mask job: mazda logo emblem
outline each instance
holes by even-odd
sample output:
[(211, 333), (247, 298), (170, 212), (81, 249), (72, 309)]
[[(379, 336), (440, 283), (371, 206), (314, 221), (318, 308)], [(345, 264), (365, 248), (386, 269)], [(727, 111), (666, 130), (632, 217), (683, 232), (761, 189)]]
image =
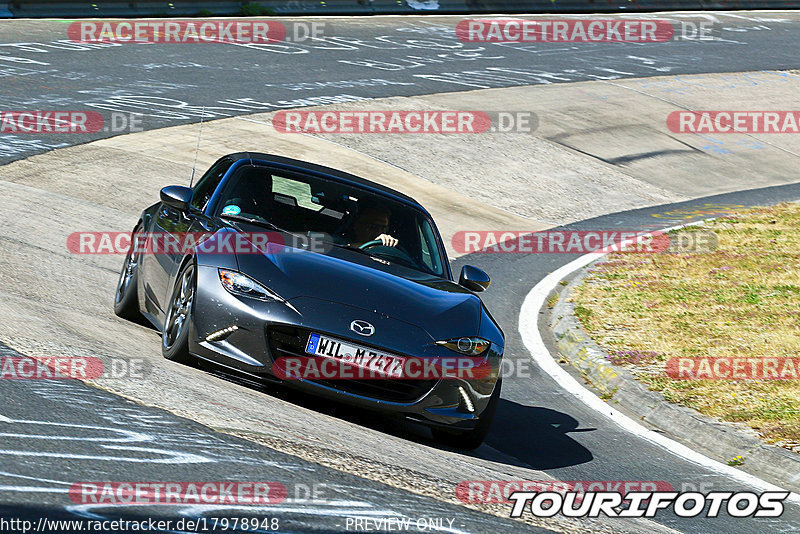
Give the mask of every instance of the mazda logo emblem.
[(350, 325), (350, 329), (354, 332), (360, 335), (365, 336), (370, 336), (374, 334), (375, 330), (373, 325), (365, 321), (361, 320), (354, 320)]

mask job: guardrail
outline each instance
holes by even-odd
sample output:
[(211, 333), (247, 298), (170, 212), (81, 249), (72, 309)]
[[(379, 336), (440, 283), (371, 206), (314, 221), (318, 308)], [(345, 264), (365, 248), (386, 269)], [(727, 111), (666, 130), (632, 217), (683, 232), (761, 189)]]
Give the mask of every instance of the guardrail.
[(246, 16), (368, 14), (454, 14), (479, 13), (600, 13), (684, 10), (789, 9), (800, 8), (800, 0), (514, 0), (261, 0), (252, 2), (232, 1), (205, 1), (197, 2), (175, 1), (101, 1), (50, 0), (50, 1), (23, 1), (0, 3), (0, 17), (32, 18), (51, 17), (169, 17), (242, 15)]

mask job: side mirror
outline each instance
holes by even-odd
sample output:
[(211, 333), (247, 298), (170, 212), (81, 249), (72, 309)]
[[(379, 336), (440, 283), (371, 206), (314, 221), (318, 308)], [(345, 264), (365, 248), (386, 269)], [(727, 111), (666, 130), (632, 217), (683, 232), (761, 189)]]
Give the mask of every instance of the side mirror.
[(462, 269), (460, 276), (459, 285), (476, 292), (481, 292), (488, 288), (491, 282), (487, 273), (476, 267), (468, 265), (465, 265)]
[(160, 196), (161, 202), (180, 211), (185, 211), (188, 207), (191, 201), (193, 194), (192, 188), (174, 185), (165, 187), (160, 192)]

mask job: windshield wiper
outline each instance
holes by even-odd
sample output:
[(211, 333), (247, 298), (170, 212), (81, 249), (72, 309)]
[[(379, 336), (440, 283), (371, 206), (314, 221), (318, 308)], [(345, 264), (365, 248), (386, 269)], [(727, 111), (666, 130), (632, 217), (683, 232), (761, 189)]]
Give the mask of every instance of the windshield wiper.
[(377, 252), (369, 255), (376, 258), (385, 257), (388, 261), (397, 263), (422, 272), (428, 272), (427, 270), (423, 270), (420, 266), (412, 261), (390, 254), (386, 253)]
[(407, 260), (396, 256), (392, 254), (378, 252), (374, 253), (362, 248), (349, 245), (332, 243), (337, 247), (361, 253), (381, 261), (387, 261), (396, 263), (427, 274), (432, 274), (427, 269), (423, 269), (418, 265), (412, 261)]
[(243, 222), (266, 227), (273, 230), (286, 232), (286, 231), (270, 222), (264, 220), (245, 217), (244, 216), (229, 214), (220, 214), (219, 217), (221, 218), (239, 222)]
[(370, 256), (373, 255), (365, 250), (358, 247), (347, 244), (336, 243), (331, 241), (331, 244), (336, 247), (356, 252)]

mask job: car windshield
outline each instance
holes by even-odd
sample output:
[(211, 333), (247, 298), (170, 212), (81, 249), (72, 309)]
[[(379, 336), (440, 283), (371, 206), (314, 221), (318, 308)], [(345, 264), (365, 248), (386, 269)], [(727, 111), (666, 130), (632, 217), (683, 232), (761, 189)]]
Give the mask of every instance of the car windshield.
[(227, 182), (215, 209), (215, 216), (241, 221), (246, 220), (297, 234), (310, 235), (338, 246), (358, 251), (380, 259), (441, 277), (445, 275), (444, 260), (439, 251), (438, 238), (432, 222), (423, 212), (411, 206), (359, 188), (333, 181), (301, 174), (289, 173), (261, 166), (243, 165), (237, 169)]

